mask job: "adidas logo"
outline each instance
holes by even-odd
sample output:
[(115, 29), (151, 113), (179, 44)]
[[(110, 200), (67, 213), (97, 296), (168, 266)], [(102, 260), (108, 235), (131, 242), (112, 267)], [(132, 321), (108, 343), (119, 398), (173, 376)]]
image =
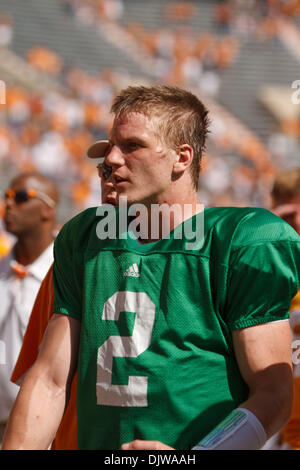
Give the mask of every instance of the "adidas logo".
[(135, 263), (129, 267), (124, 273), (124, 276), (136, 277), (140, 277), (140, 275), (138, 267), (136, 263)]

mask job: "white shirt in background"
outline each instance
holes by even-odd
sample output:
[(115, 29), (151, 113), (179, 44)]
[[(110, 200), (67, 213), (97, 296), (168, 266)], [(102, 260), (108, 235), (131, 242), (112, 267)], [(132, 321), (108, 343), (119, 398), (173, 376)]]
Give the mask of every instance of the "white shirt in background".
[(34, 303), (36, 297), (42, 281), (47, 273), (53, 261), (53, 242), (44, 251), (31, 265), (27, 265), (24, 269), (27, 273), (25, 277), (18, 276), (12, 267), (17, 264), (14, 258), (14, 250), (0, 260), (0, 423), (6, 422), (19, 389), (18, 385), (9, 382), (22, 345), (24, 335)]

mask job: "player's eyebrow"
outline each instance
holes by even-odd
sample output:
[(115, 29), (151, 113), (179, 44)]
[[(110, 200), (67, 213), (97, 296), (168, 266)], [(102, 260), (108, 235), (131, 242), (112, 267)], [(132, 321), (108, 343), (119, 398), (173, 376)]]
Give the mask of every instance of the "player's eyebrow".
[(146, 147), (147, 146), (147, 142), (142, 138), (136, 135), (128, 135), (130, 136), (123, 137), (116, 139), (110, 138), (109, 140), (110, 146), (112, 146), (116, 145), (121, 147), (121, 146), (125, 147), (124, 146), (132, 144), (136, 144), (142, 147)]

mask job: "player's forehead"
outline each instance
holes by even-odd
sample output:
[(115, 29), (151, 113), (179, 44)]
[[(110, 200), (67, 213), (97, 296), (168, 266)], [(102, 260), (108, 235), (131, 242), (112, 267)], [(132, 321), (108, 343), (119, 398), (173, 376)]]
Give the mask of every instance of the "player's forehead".
[(113, 124), (109, 137), (112, 142), (116, 139), (147, 139), (157, 137), (157, 118), (143, 114), (144, 113), (132, 111), (125, 114), (120, 115), (115, 118)]

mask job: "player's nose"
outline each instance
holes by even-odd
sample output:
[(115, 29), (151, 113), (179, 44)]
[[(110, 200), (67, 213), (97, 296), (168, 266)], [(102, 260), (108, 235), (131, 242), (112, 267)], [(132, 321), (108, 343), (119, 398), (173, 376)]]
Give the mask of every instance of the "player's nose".
[(119, 167), (124, 165), (125, 161), (124, 156), (121, 151), (119, 147), (115, 145), (114, 145), (112, 146), (111, 146), (106, 156), (105, 161), (108, 166), (115, 167)]

